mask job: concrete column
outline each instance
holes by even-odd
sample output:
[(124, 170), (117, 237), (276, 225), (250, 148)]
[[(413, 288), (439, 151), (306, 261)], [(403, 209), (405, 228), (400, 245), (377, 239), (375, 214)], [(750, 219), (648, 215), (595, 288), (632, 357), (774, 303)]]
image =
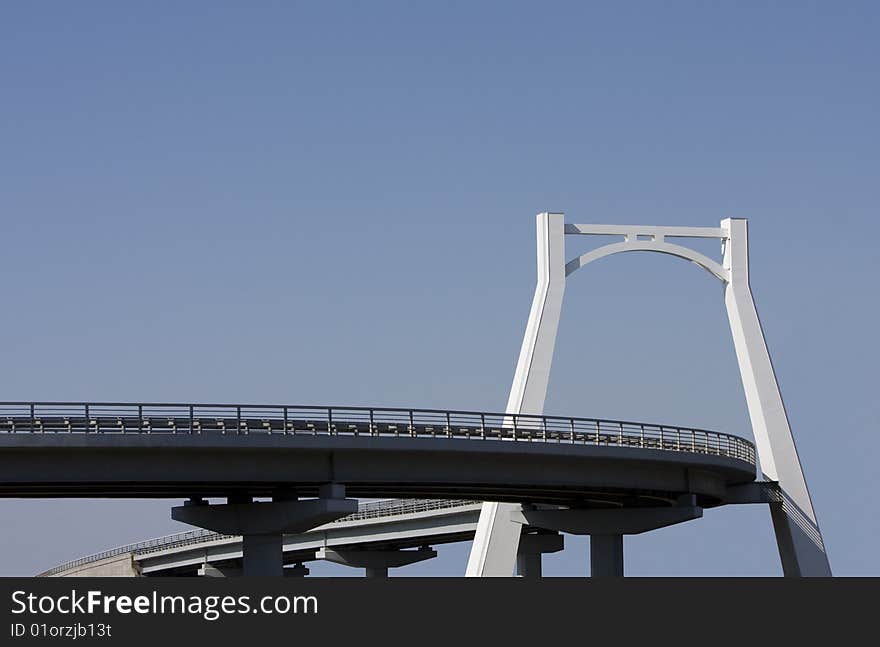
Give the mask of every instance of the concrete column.
[(541, 553), (525, 554), (521, 553), (517, 555), (516, 566), (518, 575), (525, 578), (535, 579), (542, 577), (542, 557)]
[(365, 570), (365, 576), (368, 578), (388, 578), (388, 567), (367, 567)]
[(590, 538), (590, 553), (591, 577), (624, 577), (623, 534), (592, 534)]
[(283, 566), (282, 533), (275, 533), (243, 535), (242, 541), (243, 563), (243, 575), (247, 577), (258, 576), (283, 576)]
[(542, 578), (542, 554), (551, 553), (563, 550), (564, 546), (564, 538), (560, 533), (536, 532), (524, 527), (521, 534), (516, 559), (517, 576), (531, 578)]
[(345, 498), (344, 485), (331, 483), (320, 486), (318, 499), (298, 500), (294, 493), (281, 493), (271, 502), (254, 502), (251, 496), (245, 495), (230, 496), (227, 503), (211, 505), (199, 498), (192, 499), (183, 505), (172, 508), (172, 519), (221, 533), (242, 536), (243, 572), (244, 576), (283, 576), (283, 533), (297, 534), (358, 511), (357, 500)]

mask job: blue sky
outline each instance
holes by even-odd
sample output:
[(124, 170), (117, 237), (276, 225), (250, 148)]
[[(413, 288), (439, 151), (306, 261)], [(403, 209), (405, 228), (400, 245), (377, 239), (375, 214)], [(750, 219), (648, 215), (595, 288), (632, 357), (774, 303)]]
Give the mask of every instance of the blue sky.
[[(835, 573), (880, 575), (875, 477), (878, 460), (878, 252), (874, 233), (880, 185), (879, 6), (870, 2), (398, 3), (190, 3), (30, 2), (0, 8), (0, 271), (6, 306), (2, 324), (0, 399), (219, 401), (355, 404), (503, 409), (534, 288), (534, 213), (564, 210), (569, 221), (713, 226), (725, 216), (750, 220), (752, 284)], [(546, 411), (700, 426), (751, 435), (719, 285), (687, 263), (656, 255), (627, 255), (604, 260), (573, 276), (567, 290)], [(2, 501), (1, 574), (28, 574), (84, 553), (177, 530), (166, 501)], [(708, 510), (704, 519), (626, 540), (628, 575), (774, 575), (780, 572), (767, 511), (758, 506)], [(546, 560), (549, 575), (586, 573), (586, 539), (569, 537), (567, 551)], [(443, 548), (437, 560), (405, 569), (408, 574), (463, 573), (467, 546)], [(341, 567), (318, 566), (312, 572), (347, 574)]]

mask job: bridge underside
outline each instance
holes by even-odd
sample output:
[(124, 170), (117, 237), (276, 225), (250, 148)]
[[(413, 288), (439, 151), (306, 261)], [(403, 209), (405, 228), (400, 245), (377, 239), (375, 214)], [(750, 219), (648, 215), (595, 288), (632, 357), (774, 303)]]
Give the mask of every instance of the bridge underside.
[(755, 466), (745, 461), (716, 454), (613, 446), (418, 438), (359, 438), (336, 436), (221, 435), (17, 434), (0, 436), (0, 497), (71, 497), (172, 498), (246, 496), (255, 497), (314, 497), (323, 483), (344, 484), (347, 496), (365, 498), (436, 498), (541, 503), (581, 507), (639, 507), (672, 505), (684, 494), (694, 495), (704, 508), (726, 502), (729, 488), (755, 480)]

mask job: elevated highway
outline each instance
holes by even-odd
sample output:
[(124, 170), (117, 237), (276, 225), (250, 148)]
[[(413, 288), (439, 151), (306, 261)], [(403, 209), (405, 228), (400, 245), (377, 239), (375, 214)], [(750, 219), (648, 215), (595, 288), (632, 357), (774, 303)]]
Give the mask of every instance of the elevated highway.
[[(535, 573), (541, 553), (559, 549), (552, 539), (527, 537), (531, 532), (590, 534), (592, 574), (623, 576), (623, 536), (700, 518), (704, 508), (732, 503), (768, 503), (784, 573), (789, 576), (831, 576), (831, 569), (752, 295), (749, 278), (747, 221), (725, 218), (718, 227), (671, 227), (566, 223), (562, 213), (536, 215), (538, 281), (505, 413), (353, 407), (266, 406), (209, 404), (0, 402), (0, 497), (123, 497), (186, 498), (186, 504), (172, 508), (172, 518), (225, 535), (241, 535), (242, 572), (246, 575), (284, 575), (286, 537), (300, 535), (356, 512), (359, 498), (448, 499), (483, 501), (466, 576), (507, 576), (520, 566)], [(639, 251), (672, 255), (699, 265), (724, 284), (725, 304), (763, 475), (769, 486), (756, 484), (756, 446), (730, 434), (678, 426), (543, 415), (563, 297), (569, 274), (609, 255)], [(382, 574), (390, 567), (430, 556), (426, 550), (415, 556), (395, 547), (358, 553), (324, 546), (315, 555)], [(565, 236), (620, 236), (573, 259), (566, 257)], [(712, 238), (721, 242), (722, 262), (667, 239)]]
[[(373, 573), (434, 556), (429, 545), (472, 538), (478, 503), (486, 500), (520, 504), (509, 518), (523, 530), (522, 570), (540, 573), (540, 553), (561, 549), (561, 531), (597, 536), (631, 534), (699, 518), (704, 508), (744, 501), (743, 489), (756, 481), (755, 446), (738, 436), (695, 428), (601, 419), (459, 411), (350, 407), (128, 403), (0, 403), (0, 497), (110, 497), (187, 499), (172, 511), (173, 518), (217, 533), (193, 535), (198, 545), (184, 550), (176, 540), (161, 553), (131, 563), (132, 571), (142, 574), (185, 574), (200, 567), (203, 573), (292, 574), (283, 565), (318, 558), (361, 567)], [(350, 515), (358, 509), (356, 498), (457, 500), (410, 518), (398, 511), (366, 524)], [(467, 504), (467, 520), (457, 519), (450, 530), (450, 506), (460, 518)], [(352, 524), (360, 524), (354, 538), (347, 532)]]
[[(285, 536), (283, 542), (284, 564), (295, 566), (284, 571), (294, 575), (304, 572), (298, 566), (317, 559), (318, 552), (328, 548), (339, 553), (350, 551), (397, 551), (416, 552), (407, 550), (472, 539), (480, 510), (480, 503), (469, 501), (414, 499), (362, 503), (356, 513), (300, 534)], [(54, 567), (39, 575), (43, 577), (119, 575), (142, 576), (192, 576), (210, 574), (236, 573), (241, 570), (242, 552), (242, 537), (203, 530), (193, 530), (130, 544), (79, 558)]]
[(128, 497), (167, 498), (294, 495), (302, 497), (316, 496), (322, 483), (344, 484), (348, 497), (450, 498), (591, 506), (624, 505), (666, 505), (684, 494), (695, 494), (704, 506), (724, 503), (727, 488), (755, 480), (755, 447), (747, 440), (727, 434), (694, 428), (595, 419), (474, 412), (376, 408), (170, 404), (64, 403), (0, 403), (0, 497)]

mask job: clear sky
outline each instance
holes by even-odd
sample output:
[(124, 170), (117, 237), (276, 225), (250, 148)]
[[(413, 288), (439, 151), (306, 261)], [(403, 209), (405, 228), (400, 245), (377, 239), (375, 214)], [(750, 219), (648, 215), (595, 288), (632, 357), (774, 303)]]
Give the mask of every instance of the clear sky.
[[(876, 478), (879, 459), (877, 202), (880, 197), (880, 5), (872, 2), (570, 2), (221, 2), (31, 2), (0, 7), (0, 279), (4, 306), (0, 326), (0, 400), (237, 401), (503, 409), (534, 289), (534, 213), (563, 210), (571, 222), (715, 225), (725, 216), (750, 219), (752, 284), (835, 573), (880, 575)], [(608, 258), (574, 275), (568, 285), (546, 411), (699, 426), (751, 436), (719, 283), (703, 271), (674, 258), (644, 254)], [(0, 501), (0, 574), (32, 574), (69, 558), (184, 528), (169, 519), (172, 501)], [(711, 509), (701, 520), (626, 540), (628, 575), (775, 575), (781, 572), (765, 507)], [(399, 574), (463, 574), (468, 546), (458, 545)], [(567, 551), (545, 560), (547, 574), (584, 574), (588, 540), (569, 536)], [(340, 567), (317, 566), (312, 573), (352, 574)]]

